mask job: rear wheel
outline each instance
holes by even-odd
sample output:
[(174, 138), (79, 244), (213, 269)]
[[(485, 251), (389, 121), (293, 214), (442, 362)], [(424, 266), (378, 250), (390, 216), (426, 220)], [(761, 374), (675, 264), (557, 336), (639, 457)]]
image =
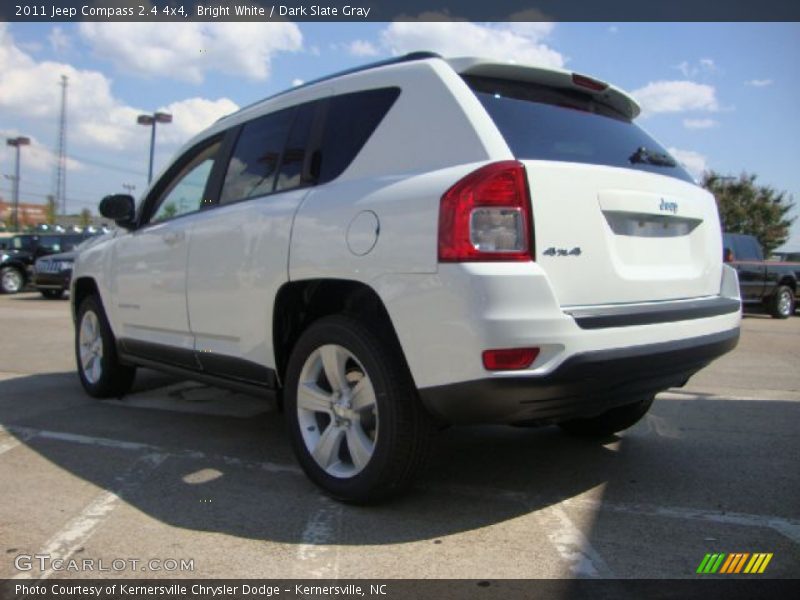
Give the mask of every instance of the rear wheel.
[(605, 437), (624, 430), (632, 426), (644, 417), (650, 408), (654, 400), (654, 395), (647, 395), (633, 403), (611, 409), (595, 417), (575, 419), (559, 423), (560, 428), (573, 435), (588, 437)]
[(3, 293), (10, 294), (14, 294), (22, 291), (25, 283), (25, 279), (23, 273), (15, 267), (4, 267), (0, 272), (0, 289)]
[(79, 377), (84, 388), (89, 395), (99, 398), (118, 397), (128, 392), (132, 385), (135, 375), (135, 367), (119, 364), (114, 337), (98, 298), (90, 295), (79, 306), (75, 336), (75, 352)]
[(343, 316), (330, 316), (315, 322), (301, 336), (292, 352), (287, 369), (285, 395), (285, 413), (294, 450), (302, 467), (310, 479), (331, 496), (346, 502), (363, 503), (379, 500), (396, 493), (408, 486), (425, 462), (434, 428), (422, 405), (398, 350), (358, 320)]
[(789, 286), (781, 285), (776, 289), (769, 302), (769, 312), (773, 318), (785, 319), (793, 315), (795, 310), (795, 299), (794, 292)]
[(63, 297), (64, 291), (63, 289), (43, 289), (39, 291), (45, 299), (59, 299)]

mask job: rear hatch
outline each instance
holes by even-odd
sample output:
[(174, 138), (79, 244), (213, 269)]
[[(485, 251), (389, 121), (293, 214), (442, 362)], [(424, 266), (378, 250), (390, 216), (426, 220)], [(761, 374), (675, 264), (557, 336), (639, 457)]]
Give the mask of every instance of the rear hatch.
[[(695, 298), (719, 294), (721, 271), (721, 237), (718, 216), (713, 196), (695, 184), (690, 175), (661, 146), (631, 120), (639, 111), (632, 99), (601, 82), (567, 73), (503, 67), (498, 78), (497, 70), (475, 69), (462, 75), (504, 137), (515, 157), (525, 165), (532, 200), (535, 259), (547, 273), (562, 307), (650, 302)], [(527, 73), (527, 80), (507, 78), (509, 74)]]

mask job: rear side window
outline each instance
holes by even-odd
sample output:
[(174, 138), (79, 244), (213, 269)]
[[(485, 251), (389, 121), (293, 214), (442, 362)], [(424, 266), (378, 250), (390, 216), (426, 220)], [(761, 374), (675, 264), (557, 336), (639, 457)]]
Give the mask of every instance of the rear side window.
[(628, 168), (672, 176), (682, 180), (694, 183), (693, 179), (669, 154), (662, 146), (634, 123), (586, 94), (570, 90), (560, 90), (529, 83), (490, 78), (465, 76), (465, 80), (487, 111), (517, 158), (584, 163)]
[(268, 194), (273, 192), (283, 149), (286, 143), (296, 108), (291, 108), (267, 115), (244, 125), (232, 155), (225, 178), (220, 199), (221, 204)]
[(760, 245), (756, 239), (750, 236), (735, 234), (723, 234), (723, 245), (726, 250), (730, 249), (733, 253), (732, 260), (741, 261), (763, 261), (763, 254)]
[(340, 95), (330, 99), (320, 153), (316, 167), (319, 173), (318, 182), (325, 183), (338, 177), (352, 162), (393, 105), (400, 93), (400, 88), (393, 87), (376, 89)]

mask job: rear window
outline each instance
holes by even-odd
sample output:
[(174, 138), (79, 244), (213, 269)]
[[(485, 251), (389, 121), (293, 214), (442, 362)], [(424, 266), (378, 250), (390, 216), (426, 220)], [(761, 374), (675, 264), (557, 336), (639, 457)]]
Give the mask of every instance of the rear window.
[(754, 237), (738, 234), (726, 234), (723, 234), (723, 244), (725, 252), (731, 251), (730, 260), (739, 261), (763, 261), (763, 254), (759, 243)]
[(634, 123), (612, 109), (595, 101), (590, 95), (570, 90), (559, 90), (530, 83), (483, 77), (465, 76), (465, 80), (486, 109), (516, 157), (520, 159), (561, 161), (623, 167), (666, 175), (694, 183), (692, 178), (669, 154), (662, 146)]

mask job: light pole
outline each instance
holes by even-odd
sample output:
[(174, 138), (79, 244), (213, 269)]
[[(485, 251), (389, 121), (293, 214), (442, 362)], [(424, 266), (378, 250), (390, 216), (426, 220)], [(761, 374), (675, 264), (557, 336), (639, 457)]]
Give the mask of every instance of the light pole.
[(31, 143), (29, 137), (19, 136), (15, 138), (7, 138), (7, 145), (14, 147), (16, 151), (14, 183), (13, 192), (13, 225), (14, 231), (18, 231), (19, 227), (18, 211), (19, 209), (19, 195), (20, 173), (20, 147)]
[(160, 112), (156, 112), (151, 115), (139, 115), (137, 119), (138, 124), (152, 127), (151, 128), (151, 137), (149, 161), (148, 180), (148, 184), (152, 180), (154, 149), (156, 130), (156, 124), (159, 123), (167, 124), (172, 122), (172, 114)]
[(128, 183), (123, 183), (122, 186), (128, 193), (128, 194), (132, 196), (134, 191), (136, 187), (136, 185)]

